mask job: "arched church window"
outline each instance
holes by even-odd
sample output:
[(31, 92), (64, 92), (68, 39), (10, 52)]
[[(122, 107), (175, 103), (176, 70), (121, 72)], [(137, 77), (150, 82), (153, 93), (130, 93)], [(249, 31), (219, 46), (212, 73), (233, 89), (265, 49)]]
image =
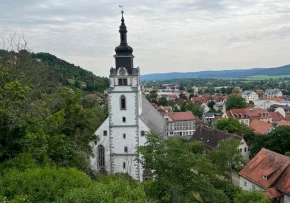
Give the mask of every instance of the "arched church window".
[(101, 145), (99, 145), (98, 148), (98, 165), (99, 169), (104, 169), (105, 167), (105, 150), (103, 146)]
[(125, 110), (126, 108), (126, 99), (124, 95), (122, 95), (120, 99), (120, 108), (121, 110)]

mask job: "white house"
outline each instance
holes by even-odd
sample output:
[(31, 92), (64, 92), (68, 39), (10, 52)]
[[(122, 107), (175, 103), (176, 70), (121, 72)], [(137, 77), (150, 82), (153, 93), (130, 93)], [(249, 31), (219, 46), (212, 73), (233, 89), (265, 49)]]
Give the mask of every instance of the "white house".
[(215, 109), (213, 110), (220, 111), (223, 113), (226, 111), (226, 105), (224, 101), (220, 101), (222, 102), (216, 102), (213, 108)]
[(110, 86), (108, 92), (108, 102), (109, 116), (94, 134), (99, 137), (99, 141), (96, 143), (91, 143), (93, 150), (93, 155), (90, 160), (91, 168), (96, 171), (106, 171), (109, 173), (127, 173), (137, 180), (142, 181), (143, 179), (143, 166), (135, 159), (140, 156), (137, 152), (137, 148), (146, 142), (145, 133), (149, 131), (154, 131), (160, 134), (164, 133), (166, 126), (165, 120), (149, 102), (142, 96), (140, 84), (140, 69), (133, 66), (133, 60), (134, 56), (132, 54), (133, 50), (127, 43), (127, 30), (122, 13), (122, 18), (119, 32), (121, 41), (120, 45), (116, 47), (115, 62), (116, 67), (110, 69), (110, 74), (109, 78), (110, 82)]
[(239, 173), (240, 177), (240, 181), (239, 185), (242, 189), (247, 190), (260, 190), (274, 202), (285, 203), (290, 203), (290, 158), (272, 151), (262, 148), (256, 155)]
[(281, 90), (277, 88), (273, 88), (275, 89), (266, 89), (265, 94), (265, 98), (269, 98), (282, 97), (283, 95)]
[(254, 103), (256, 103), (254, 102), (259, 100), (258, 94), (255, 92), (251, 90), (246, 90), (240, 95), (245, 99), (246, 103), (250, 103), (248, 102), (253, 101)]

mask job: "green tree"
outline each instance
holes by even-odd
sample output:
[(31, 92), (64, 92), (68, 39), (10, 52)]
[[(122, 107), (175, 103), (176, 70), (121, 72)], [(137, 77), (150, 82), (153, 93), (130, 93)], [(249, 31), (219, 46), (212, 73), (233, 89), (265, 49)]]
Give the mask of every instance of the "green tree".
[(212, 151), (211, 154), (211, 158), (216, 165), (218, 169), (227, 179), (231, 181), (232, 179), (232, 169), (235, 168), (240, 168), (240, 167), (244, 161), (242, 155), (239, 150), (238, 152), (238, 147), (240, 144), (240, 140), (236, 140), (232, 138), (222, 140), (219, 142), (219, 146), (217, 151)]
[(273, 151), (281, 154), (285, 154), (290, 151), (290, 127), (288, 126), (279, 126), (273, 131), (272, 132), (262, 136), (250, 136), (249, 138), (249, 142), (251, 147), (251, 151), (253, 155), (254, 155), (263, 148), (263, 147)]
[(208, 176), (214, 174), (212, 165), (202, 152), (194, 153), (192, 144), (179, 139), (174, 139), (174, 138), (166, 140), (160, 135), (153, 133), (149, 133), (146, 135), (147, 141), (145, 146), (139, 147), (138, 151), (143, 155), (140, 160), (144, 167), (147, 169), (153, 170), (154, 181), (146, 189), (146, 191), (154, 191), (153, 195), (147, 194), (152, 199), (158, 202), (208, 202), (225, 203), (229, 202), (229, 198), (220, 190), (215, 189), (208, 178)]
[(208, 87), (208, 90), (210, 94), (214, 94), (215, 92), (215, 91), (214, 87)]
[(161, 106), (161, 105), (164, 106), (168, 106), (168, 101), (166, 97), (161, 97), (158, 101), (158, 105)]
[(239, 135), (250, 136), (254, 134), (253, 130), (244, 124), (241, 124), (238, 120), (231, 118), (227, 118), (229, 119), (221, 119), (216, 122), (215, 127), (216, 129)]
[(235, 203), (271, 203), (271, 200), (266, 197), (265, 196), (261, 191), (257, 191), (253, 190), (255, 191), (243, 191), (238, 194), (235, 198)]
[(213, 109), (213, 108), (215, 104), (216, 103), (212, 100), (208, 102), (208, 106), (212, 111)]
[(202, 107), (191, 102), (187, 103), (186, 102), (185, 109), (186, 111), (190, 111), (192, 112), (194, 116), (197, 116), (201, 119), (203, 115), (204, 109)]
[(179, 98), (181, 98), (186, 100), (188, 98), (182, 93), (180, 93), (179, 96)]
[(246, 106), (246, 104), (245, 99), (238, 95), (232, 94), (234, 95), (230, 95), (226, 102), (226, 110), (237, 109), (245, 108)]
[(191, 94), (195, 92), (194, 91), (192, 87), (191, 87), (187, 89), (187, 92)]

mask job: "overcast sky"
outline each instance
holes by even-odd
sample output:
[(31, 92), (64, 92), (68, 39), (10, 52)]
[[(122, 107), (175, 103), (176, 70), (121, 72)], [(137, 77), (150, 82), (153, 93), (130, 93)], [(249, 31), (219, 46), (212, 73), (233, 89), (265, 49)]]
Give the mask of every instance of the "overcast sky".
[(135, 66), (140, 66), (142, 74), (161, 72), (179, 72), (266, 67), (273, 67), (290, 64), (290, 0), (146, 0), (124, 1), (102, 0), (0, 0), (0, 37), (4, 38), (15, 31), (19, 34), (24, 34), (28, 40), (30, 46), (34, 52), (48, 52), (58, 57), (87, 69), (100, 76), (108, 76), (110, 67), (114, 66), (114, 49), (119, 43), (119, 35), (118, 31), (121, 17), (119, 4), (123, 4), (125, 12), (124, 16), (128, 31), (128, 43), (134, 49), (135, 61)]

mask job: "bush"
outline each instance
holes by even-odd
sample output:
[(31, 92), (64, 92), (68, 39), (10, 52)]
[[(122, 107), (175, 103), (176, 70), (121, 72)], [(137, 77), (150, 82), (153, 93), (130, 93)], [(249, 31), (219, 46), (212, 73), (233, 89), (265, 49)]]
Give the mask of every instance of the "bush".
[(27, 196), (26, 202), (53, 202), (58, 199), (64, 196), (64, 194), (71, 190), (75, 188), (83, 188), (90, 187), (93, 183), (88, 176), (81, 172), (75, 169), (70, 168), (68, 169), (61, 168), (59, 169), (45, 167), (47, 168), (39, 168), (29, 169), (23, 172), (15, 170), (9, 172), (3, 175), (3, 177), (0, 181), (0, 196), (6, 197), (9, 201), (14, 200), (20, 197)]
[(140, 184), (135, 181), (131, 178), (125, 175), (120, 175), (111, 175), (102, 177), (100, 181), (88, 188), (80, 188), (72, 190), (67, 193), (64, 198), (61, 199), (57, 202), (62, 203), (89, 203), (93, 202), (116, 203), (141, 203), (146, 202), (146, 196), (143, 189)]

